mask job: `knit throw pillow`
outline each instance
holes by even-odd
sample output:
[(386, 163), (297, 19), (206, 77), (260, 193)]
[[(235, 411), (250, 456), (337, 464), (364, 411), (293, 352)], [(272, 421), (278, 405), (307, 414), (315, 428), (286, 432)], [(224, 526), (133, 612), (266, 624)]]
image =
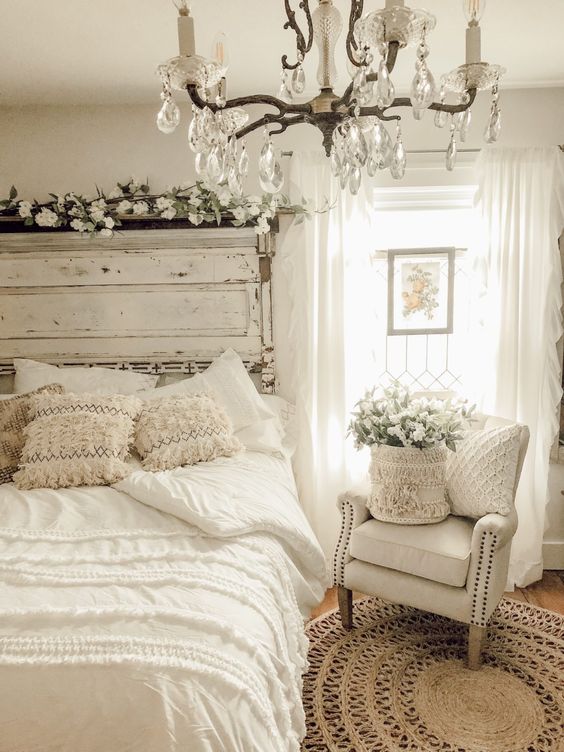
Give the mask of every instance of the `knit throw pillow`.
[(477, 519), (489, 513), (509, 514), (513, 506), (513, 498), (520, 444), (521, 426), (516, 424), (471, 432), (458, 444), (456, 452), (449, 452), (447, 463), (447, 490), (453, 514)]
[(208, 394), (194, 395), (172, 396), (146, 402), (139, 416), (136, 429), (135, 446), (141, 458), (144, 470), (155, 471), (171, 469), (179, 466), (212, 460), (222, 456), (231, 456), (237, 453), (244, 447), (233, 435), (232, 425), (224, 410)]
[(24, 430), (29, 421), (28, 415), (30, 406), (30, 402), (33, 396), (40, 393), (47, 394), (59, 394), (63, 392), (63, 387), (58, 384), (51, 384), (26, 394), (19, 395), (0, 401), (0, 484), (11, 482), (14, 474), (17, 470), (24, 444)]
[(15, 483), (20, 489), (55, 488), (112, 484), (124, 478), (131, 471), (125, 461), (134, 435), (134, 422), (142, 404), (138, 398), (127, 396), (105, 396), (90, 394), (47, 395), (41, 394), (31, 398), (29, 417), (31, 421), (24, 430), (25, 440), (19, 470), (14, 476)]

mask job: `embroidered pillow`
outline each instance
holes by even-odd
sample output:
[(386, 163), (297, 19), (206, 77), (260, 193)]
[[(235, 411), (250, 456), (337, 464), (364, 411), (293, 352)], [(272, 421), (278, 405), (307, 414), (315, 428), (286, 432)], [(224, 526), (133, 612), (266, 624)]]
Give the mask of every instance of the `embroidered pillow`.
[(24, 444), (24, 430), (29, 421), (28, 415), (31, 401), (34, 395), (41, 393), (48, 394), (63, 393), (63, 387), (59, 384), (52, 384), (29, 393), (15, 396), (10, 396), (5, 400), (0, 401), (0, 484), (11, 482), (14, 474), (17, 470)]
[(242, 445), (233, 435), (232, 425), (224, 410), (207, 394), (165, 397), (145, 403), (137, 421), (135, 440), (135, 447), (140, 454), (144, 470), (155, 471), (171, 469), (179, 466), (212, 460), (221, 456), (231, 456), (242, 450)]
[(32, 398), (29, 415), (31, 421), (24, 430), (25, 440), (20, 463), (20, 469), (14, 476), (15, 483), (20, 489), (47, 488), (58, 488), (74, 486), (112, 484), (124, 478), (131, 471), (125, 461), (134, 435), (134, 422), (142, 404), (138, 398), (129, 396), (104, 396), (88, 394), (41, 395)]
[(456, 452), (449, 452), (447, 462), (447, 490), (453, 514), (474, 518), (479, 518), (489, 513), (509, 514), (513, 506), (513, 492), (515, 484), (522, 426), (516, 424), (471, 432), (465, 439), (458, 443)]

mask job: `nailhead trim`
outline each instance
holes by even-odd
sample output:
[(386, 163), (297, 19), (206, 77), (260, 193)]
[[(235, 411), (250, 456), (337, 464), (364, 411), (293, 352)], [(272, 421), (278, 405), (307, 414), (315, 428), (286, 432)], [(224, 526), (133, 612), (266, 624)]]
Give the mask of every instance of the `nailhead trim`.
[[(484, 531), (480, 543), (480, 550), (472, 598), (472, 608), (471, 623), (482, 627), (486, 626), (488, 620), (486, 614), (488, 603), (490, 582), (493, 565), (493, 558), (497, 544), (498, 536), (491, 531)], [(480, 593), (480, 588), (483, 584), (483, 591)]]
[(351, 502), (346, 499), (341, 501), (341, 527), (333, 558), (333, 584), (344, 587), (344, 574), (345, 562), (349, 549), (350, 541), (353, 529), (354, 513), (354, 508)]

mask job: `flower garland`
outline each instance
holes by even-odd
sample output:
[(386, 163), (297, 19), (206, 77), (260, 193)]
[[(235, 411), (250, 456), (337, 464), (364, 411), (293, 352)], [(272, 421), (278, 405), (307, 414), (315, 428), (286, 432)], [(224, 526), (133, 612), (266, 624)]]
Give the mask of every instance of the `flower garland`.
[(266, 234), (270, 229), (269, 222), (281, 208), (293, 212), (297, 221), (310, 217), (313, 210), (304, 199), (301, 204), (291, 204), (286, 196), (272, 194), (241, 196), (235, 196), (226, 185), (212, 186), (201, 181), (169, 188), (162, 194), (152, 194), (149, 185), (131, 177), (127, 183), (120, 183), (107, 195), (97, 187), (96, 198), (78, 195), (72, 192), (61, 195), (50, 193), (51, 200), (43, 203), (18, 199), (17, 189), (12, 185), (8, 198), (0, 201), (0, 217), (20, 217), (27, 226), (35, 225), (46, 228), (68, 227), (83, 234), (111, 237), (115, 229), (121, 226), (123, 217), (174, 219), (179, 218), (186, 219), (194, 226), (215, 221), (219, 226), (224, 220), (237, 227), (249, 224), (253, 225), (257, 234)]

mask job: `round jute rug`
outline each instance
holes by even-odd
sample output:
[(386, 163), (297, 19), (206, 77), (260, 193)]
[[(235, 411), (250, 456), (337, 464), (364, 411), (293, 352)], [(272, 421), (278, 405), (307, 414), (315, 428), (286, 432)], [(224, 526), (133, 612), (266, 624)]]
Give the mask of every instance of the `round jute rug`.
[(467, 629), (463, 625), (432, 614), (370, 598), (354, 603), (354, 630), (343, 630), (337, 610), (322, 616), (308, 624), (310, 669), (304, 678), (304, 702), (308, 731), (302, 749), (309, 752), (335, 751), (360, 752), (564, 752), (564, 616), (504, 598), (491, 621), (482, 669), (472, 672), (465, 667)]

